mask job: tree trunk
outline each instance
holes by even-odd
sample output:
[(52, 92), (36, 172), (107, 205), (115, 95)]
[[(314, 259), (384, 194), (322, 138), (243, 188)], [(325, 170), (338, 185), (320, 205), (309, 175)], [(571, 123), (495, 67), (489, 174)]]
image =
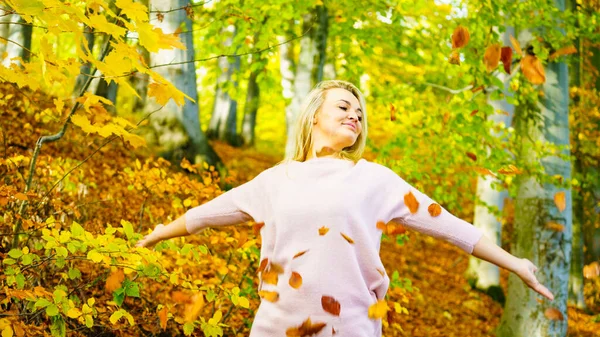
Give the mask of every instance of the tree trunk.
[(292, 118), (294, 115), (294, 111), (296, 107), (292, 105), (294, 94), (294, 85), (296, 73), (295, 67), (296, 68), (292, 42), (284, 43), (285, 38), (279, 35), (278, 39), (279, 43), (283, 43), (280, 45), (280, 67), (281, 77), (282, 95), (286, 102), (285, 112), (286, 118), (285, 117), (286, 125), (287, 141), (289, 145), (292, 131)]
[(24, 62), (28, 62), (30, 57), (31, 42), (32, 36), (32, 26), (28, 24), (19, 16), (12, 14), (14, 15), (9, 15), (11, 22), (18, 22), (18, 24), (10, 24), (8, 30), (8, 39), (12, 41), (6, 43), (5, 49), (6, 57), (3, 61), (3, 66), (9, 66), (12, 62), (19, 64), (21, 63), (15, 60), (11, 61), (12, 58), (20, 57)]
[[(478, 202), (475, 208), (473, 225), (482, 230), (485, 235), (498, 245), (501, 245), (501, 236), (502, 226), (499, 220), (504, 204), (504, 200), (508, 197), (508, 193), (504, 190), (500, 191), (491, 187), (493, 183), (498, 183), (498, 180), (489, 176), (478, 177), (477, 188), (477, 198), (481, 203)], [(500, 283), (500, 274), (498, 266), (474, 257), (470, 255), (469, 260), (469, 267), (466, 274), (471, 284), (487, 293), (500, 303), (504, 303), (504, 295)], [(514, 106), (505, 100), (494, 101), (488, 98), (488, 104), (494, 108), (494, 111), (502, 111), (508, 114), (500, 113), (495, 113), (489, 116), (488, 120), (498, 124), (502, 123), (507, 126), (511, 126), (514, 110)], [(509, 86), (509, 76), (504, 73), (500, 73), (498, 77), (504, 83), (504, 87), (503, 91), (504, 95), (510, 95), (508, 88)], [(510, 45), (510, 35), (514, 35), (514, 31), (511, 27), (507, 27), (506, 31), (502, 34), (502, 38), (504, 45)], [(497, 137), (502, 136), (492, 131), (491, 132)], [(500, 213), (494, 213), (492, 209)]]
[[(242, 131), (241, 135), (242, 145), (247, 146), (253, 146), (255, 142), (255, 131), (257, 111), (259, 106), (260, 92), (259, 86), (257, 82), (257, 77), (261, 70), (261, 68), (251, 71), (251, 73), (248, 82), (246, 101), (244, 111), (244, 116), (242, 124)], [(256, 63), (261, 61), (253, 61), (252, 66)]]
[(324, 6), (317, 6), (315, 10), (316, 12), (316, 18), (318, 25), (315, 36), (315, 41), (317, 48), (317, 52), (315, 56), (315, 64), (317, 65), (314, 70), (313, 83), (317, 83), (322, 81), (324, 76), (324, 67), (326, 63), (326, 56), (328, 33), (328, 20), (329, 18), (327, 8)]
[[(507, 301), (497, 333), (497, 337), (514, 336), (567, 336), (567, 304), (572, 232), (572, 207), (571, 190), (567, 188), (560, 188), (548, 183), (542, 185), (532, 176), (523, 176), (518, 179), (519, 188), (515, 203), (514, 239), (512, 253), (517, 256), (531, 260), (539, 269), (537, 273), (538, 280), (547, 286), (555, 295), (554, 301), (539, 303), (536, 300), (539, 296), (512, 273), (509, 277)], [(537, 162), (541, 162), (548, 177), (559, 175), (567, 182), (571, 177), (571, 166), (569, 161), (565, 161), (556, 156), (538, 157), (534, 150), (535, 142), (548, 143), (561, 146), (569, 146), (568, 101), (568, 72), (567, 65), (563, 63), (549, 63), (546, 68), (546, 81), (543, 86), (544, 96), (537, 105), (541, 110), (541, 120), (525, 115), (526, 111), (520, 109), (516, 117), (516, 131), (521, 139), (521, 149), (519, 153), (519, 166), (530, 167)], [(545, 311), (550, 308), (557, 310), (564, 316), (565, 320), (551, 320), (545, 317)], [(554, 199), (559, 192), (564, 194), (566, 208), (561, 212), (555, 204)], [(563, 225), (565, 230), (556, 231), (546, 225), (550, 221)], [(569, 150), (564, 150), (561, 154), (569, 156)], [(564, 5), (559, 5), (560, 10), (564, 10)]]
[(99, 81), (95, 94), (99, 96), (103, 97), (111, 101), (114, 105), (105, 105), (105, 107), (110, 113), (115, 114), (116, 112), (116, 101), (118, 88), (118, 84), (112, 80), (110, 84), (102, 77)]
[(0, 37), (3, 39), (0, 43), (0, 55), (3, 55), (6, 50), (6, 47), (8, 43), (5, 39), (9, 39), (10, 25), (5, 23), (13, 22), (13, 17), (17, 17), (17, 21), (19, 17), (14, 14), (10, 14), (4, 9), (0, 8)]
[[(91, 64), (88, 62), (83, 62), (80, 68), (80, 74), (77, 76), (73, 92), (73, 94), (75, 97), (79, 96), (81, 89), (89, 77), (85, 75), (90, 75), (91, 69)], [(85, 42), (87, 45), (87, 49), (92, 53), (95, 41), (95, 35), (91, 28), (84, 25), (84, 32)]]
[[(130, 78), (131, 85), (135, 89), (139, 96), (134, 97), (134, 101), (132, 109), (134, 112), (138, 111), (142, 111), (146, 108), (147, 94), (149, 82), (149, 78), (148, 74), (138, 73), (134, 73)], [(150, 53), (144, 48), (138, 45), (138, 50), (145, 64), (150, 64)], [(148, 0), (142, 0), (140, 1), (143, 5), (147, 6), (149, 5)]]
[[(182, 64), (154, 68), (158, 73), (166, 79), (172, 82), (176, 87), (194, 100), (194, 102), (187, 99), (182, 107), (177, 106), (172, 99), (161, 109), (150, 116), (150, 124), (155, 133), (156, 141), (162, 148), (161, 155), (175, 162), (179, 162), (183, 157), (194, 163), (206, 162), (212, 165), (220, 164), (220, 159), (210, 146), (205, 135), (200, 128), (198, 101), (198, 95), (196, 85), (195, 62), (190, 62)], [(194, 52), (192, 24), (185, 11), (179, 10), (166, 12), (170, 9), (183, 7), (189, 4), (189, 0), (174, 0), (166, 1), (152, 0), (151, 4), (152, 10), (160, 10), (165, 14), (162, 22), (155, 21), (156, 26), (161, 28), (165, 33), (173, 33), (183, 23), (185, 33), (180, 34), (181, 41), (186, 46), (186, 50), (175, 49), (163, 50), (151, 54), (151, 65), (157, 65), (189, 61), (194, 59)], [(147, 111), (154, 111), (159, 108), (156, 103), (150, 103)]]
[[(233, 63), (229, 62), (228, 58), (223, 57), (219, 58), (218, 65), (219, 63), (220, 74), (217, 80), (215, 95), (215, 99), (213, 107), (213, 111), (207, 132), (208, 137), (212, 139), (217, 139), (228, 142), (229, 144), (237, 146), (239, 143), (237, 132), (237, 101), (231, 97), (228, 86), (231, 84), (233, 88), (237, 88), (237, 81), (232, 81), (233, 73), (239, 70), (240, 62), (240, 57), (236, 56)], [(231, 47), (233, 39), (236, 33), (236, 28), (231, 25), (224, 32), (230, 32), (230, 35), (224, 43), (224, 47)]]

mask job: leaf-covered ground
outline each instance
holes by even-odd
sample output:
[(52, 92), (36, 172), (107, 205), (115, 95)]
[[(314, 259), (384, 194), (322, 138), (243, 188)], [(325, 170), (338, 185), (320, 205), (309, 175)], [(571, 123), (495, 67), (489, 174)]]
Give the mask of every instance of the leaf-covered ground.
[[(503, 311), (502, 306), (487, 295), (471, 289), (464, 275), (468, 265), (468, 256), (456, 247), (444, 242), (412, 231), (409, 240), (403, 247), (389, 241), (384, 242), (381, 247), (382, 260), (389, 274), (397, 270), (401, 276), (410, 279), (417, 290), (412, 293), (408, 304), (403, 304), (410, 310), (408, 315), (394, 314), (393, 319), (400, 325), (401, 330), (396, 327), (389, 327), (384, 330), (384, 336), (429, 336), (462, 337), (495, 336), (494, 329), (498, 325)], [(250, 150), (240, 150), (219, 142), (213, 142), (213, 145), (228, 167), (243, 175), (235, 177), (245, 182), (262, 170), (276, 164), (279, 159)], [(600, 336), (600, 323), (593, 322), (594, 317), (572, 307), (568, 307), (569, 336), (587, 337)], [(506, 294), (508, 271), (502, 271), (502, 285)], [(366, 158), (372, 161), (372, 156), (367, 153)]]

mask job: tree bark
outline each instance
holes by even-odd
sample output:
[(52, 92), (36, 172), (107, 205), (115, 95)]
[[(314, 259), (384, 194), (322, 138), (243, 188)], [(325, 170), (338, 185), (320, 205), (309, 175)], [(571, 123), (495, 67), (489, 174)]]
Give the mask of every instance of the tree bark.
[[(198, 96), (196, 84), (195, 62), (190, 62), (182, 64), (155, 68), (158, 73), (166, 79), (170, 81), (180, 90), (193, 99), (193, 102), (186, 98), (184, 106), (178, 107), (172, 99), (161, 109), (150, 116), (150, 125), (154, 132), (156, 141), (162, 148), (161, 155), (176, 163), (185, 158), (194, 163), (206, 162), (211, 165), (216, 165), (221, 163), (220, 159), (209, 144), (207, 139), (200, 127), (199, 117)], [(170, 9), (183, 7), (189, 4), (189, 0), (174, 0), (166, 1), (152, 0), (151, 4), (152, 10), (161, 10), (164, 14), (163, 21), (154, 23), (166, 33), (173, 33), (183, 23), (185, 33), (180, 34), (181, 41), (186, 46), (186, 50), (175, 49), (161, 50), (157, 53), (151, 53), (151, 65), (159, 65), (193, 60), (195, 55), (193, 42), (192, 23), (183, 10), (166, 12)], [(156, 103), (148, 103), (148, 111), (155, 111), (158, 107)]]
[[(260, 93), (260, 89), (257, 80), (258, 75), (262, 69), (262, 65), (259, 69), (252, 70), (248, 82), (247, 92), (241, 135), (242, 145), (247, 146), (253, 146), (255, 142), (255, 131), (257, 112), (259, 107)], [(252, 66), (256, 63), (261, 61), (253, 61)]]
[[(231, 83), (232, 89), (237, 88), (238, 84), (233, 78), (234, 72), (238, 71), (240, 66), (240, 56), (235, 56), (233, 62), (229, 62), (228, 58), (223, 57), (218, 60), (220, 74), (217, 80), (213, 110), (207, 133), (208, 137), (212, 139), (217, 139), (228, 142), (230, 144), (236, 146), (240, 144), (237, 132), (237, 101), (230, 94), (228, 87)], [(236, 33), (236, 28), (232, 25), (226, 28), (223, 33), (229, 32), (231, 34), (224, 43), (224, 47), (231, 47), (233, 39)]]
[[(88, 62), (83, 62), (80, 68), (80, 74), (77, 76), (73, 92), (73, 96), (75, 97), (79, 96), (81, 89), (89, 77), (85, 75), (90, 75), (91, 69), (91, 64)], [(92, 53), (95, 41), (95, 36), (91, 28), (84, 25), (84, 34), (85, 42), (87, 45), (87, 49)]]
[[(524, 176), (518, 179), (518, 194), (515, 201), (514, 239), (512, 253), (517, 256), (530, 259), (539, 269), (536, 275), (539, 281), (547, 286), (555, 295), (554, 302), (537, 303), (537, 294), (529, 289), (514, 273), (509, 276), (507, 301), (497, 333), (497, 337), (514, 336), (567, 336), (567, 304), (572, 232), (572, 200), (570, 188), (560, 188), (548, 183), (542, 185), (532, 176)], [(521, 139), (521, 149), (519, 153), (519, 165), (526, 167), (534, 166), (536, 162), (541, 162), (548, 177), (559, 175), (567, 182), (571, 177), (571, 163), (556, 156), (547, 156), (539, 159), (535, 151), (535, 141), (568, 147), (569, 143), (568, 100), (568, 72), (567, 65), (563, 63), (549, 63), (546, 67), (546, 81), (543, 86), (544, 96), (537, 105), (541, 112), (541, 118), (531, 116), (532, 107), (527, 111), (521, 108), (516, 115), (516, 131)], [(557, 310), (564, 316), (565, 320), (551, 320), (545, 317), (545, 311), (550, 308)], [(564, 193), (566, 208), (561, 212), (555, 204), (554, 199), (558, 192)], [(546, 225), (550, 221), (564, 225), (564, 230), (556, 231)], [(569, 157), (570, 150), (563, 150), (561, 154)], [(558, 4), (559, 9), (564, 10), (564, 4)]]
[(25, 62), (29, 61), (30, 56), (32, 33), (32, 26), (26, 23), (20, 16), (13, 14), (14, 15), (9, 15), (11, 22), (18, 22), (18, 24), (10, 24), (8, 30), (8, 39), (11, 41), (6, 41), (5, 52), (7, 55), (3, 62), (3, 66), (9, 66), (12, 62), (19, 64), (21, 62), (10, 59), (20, 57)]

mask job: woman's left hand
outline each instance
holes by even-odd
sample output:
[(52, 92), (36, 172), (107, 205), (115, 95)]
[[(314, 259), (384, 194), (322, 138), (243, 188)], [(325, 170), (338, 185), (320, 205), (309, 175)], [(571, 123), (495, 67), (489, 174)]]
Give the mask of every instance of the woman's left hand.
[(554, 295), (543, 285), (539, 282), (534, 274), (538, 269), (532, 262), (522, 257), (513, 272), (522, 279), (524, 283), (528, 285), (532, 289), (542, 295), (551, 300), (554, 300)]

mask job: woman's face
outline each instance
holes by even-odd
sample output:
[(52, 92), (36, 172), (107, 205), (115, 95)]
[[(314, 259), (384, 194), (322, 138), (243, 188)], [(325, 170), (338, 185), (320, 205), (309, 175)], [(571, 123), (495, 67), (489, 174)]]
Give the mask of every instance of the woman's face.
[(352, 93), (344, 89), (337, 88), (327, 90), (325, 100), (320, 109), (316, 114), (313, 129), (313, 135), (317, 152), (321, 149), (326, 147), (339, 152), (345, 148), (353, 145), (362, 131), (362, 115), (363, 113), (358, 100)]

